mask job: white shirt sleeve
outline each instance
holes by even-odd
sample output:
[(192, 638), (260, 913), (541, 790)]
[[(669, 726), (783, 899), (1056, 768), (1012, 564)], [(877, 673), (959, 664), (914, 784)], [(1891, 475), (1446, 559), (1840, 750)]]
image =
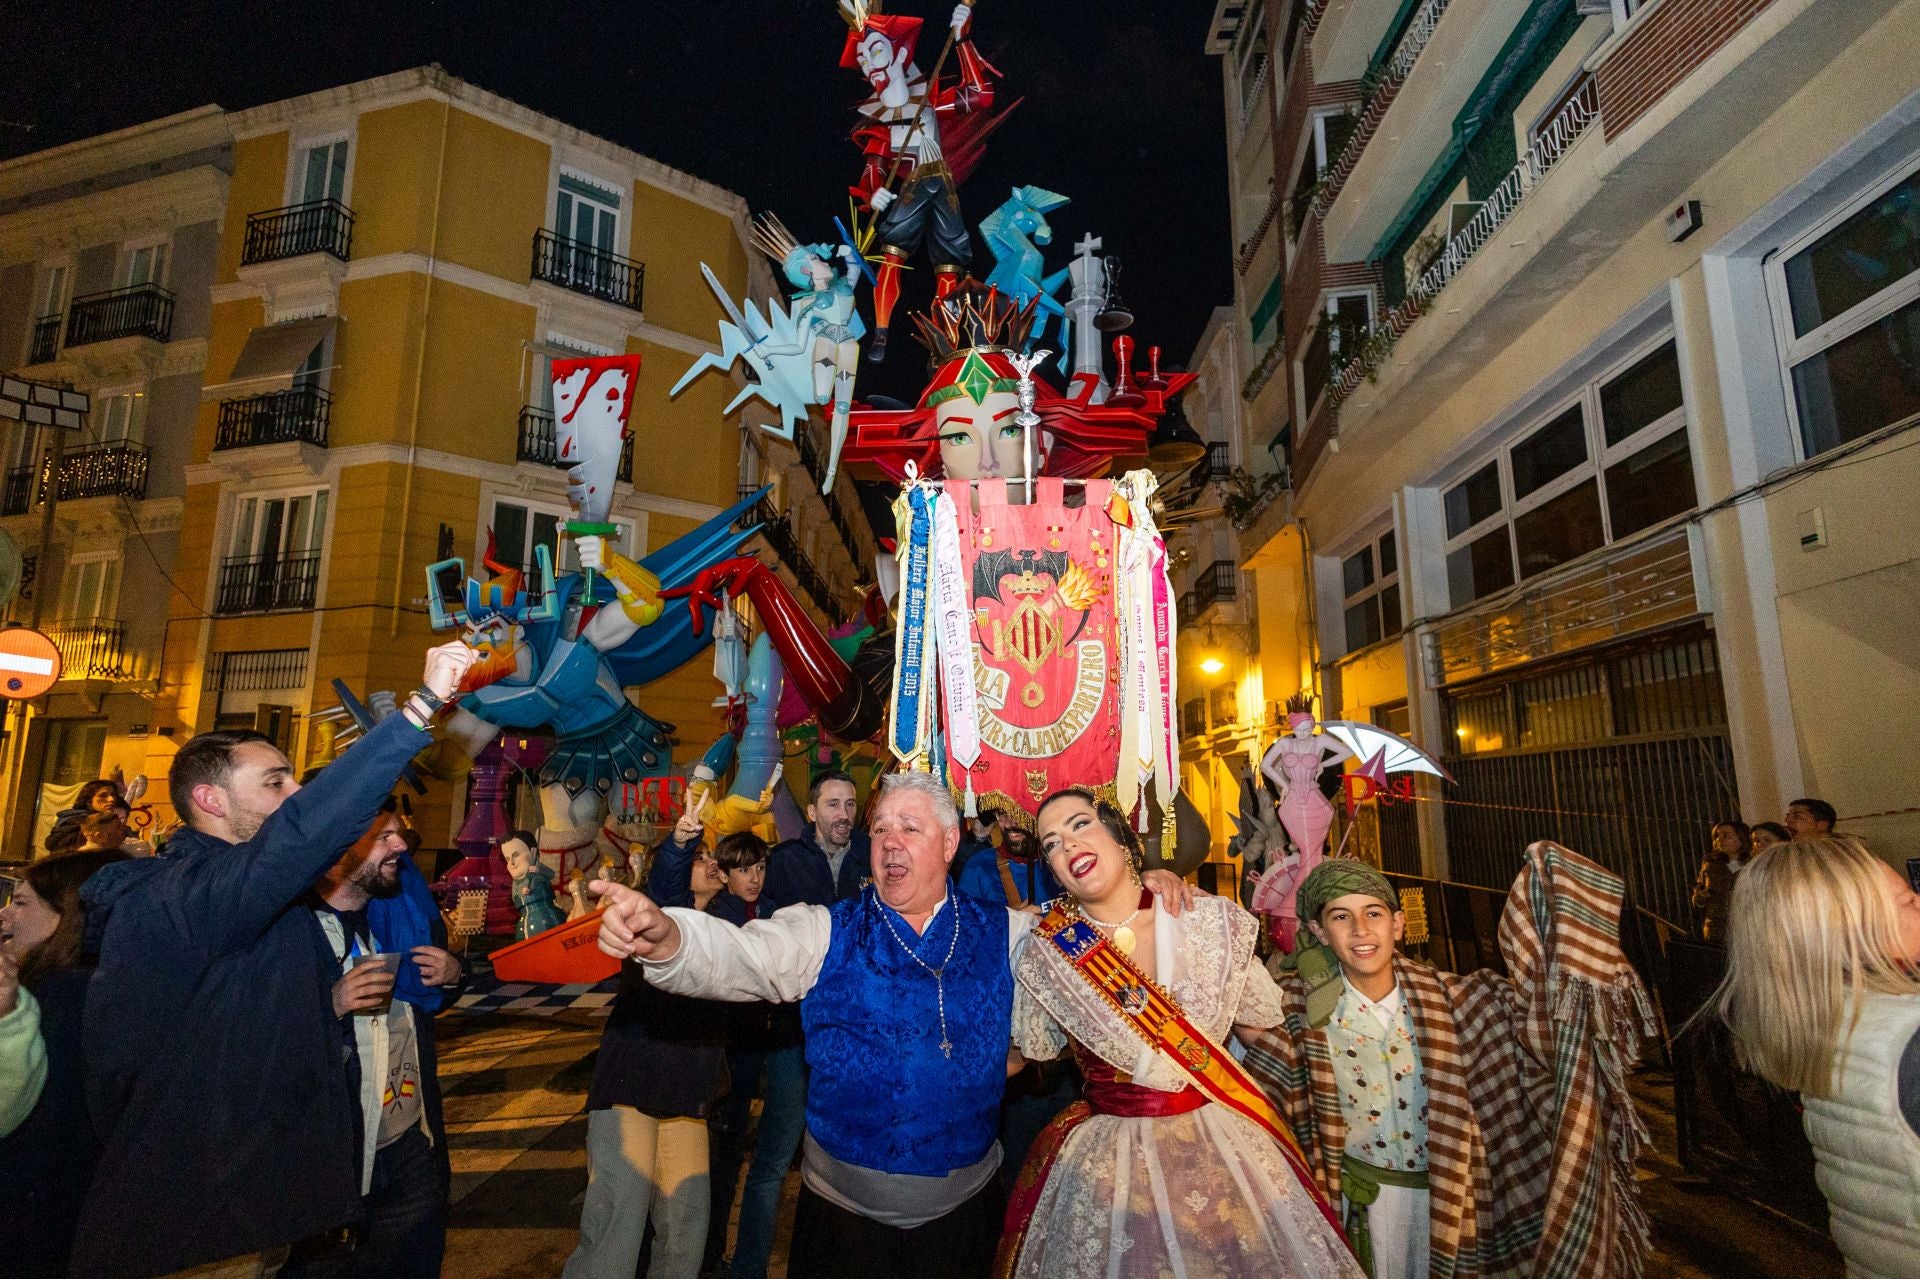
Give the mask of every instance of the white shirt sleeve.
[(1008, 957), (1010, 970), (1017, 971), (1018, 959), (1025, 944), (1033, 932), (1039, 921), (1037, 917), (1030, 913), (1008, 909), (1009, 923), (1009, 950)]
[(822, 906), (796, 905), (776, 911), (770, 919), (752, 921), (739, 927), (702, 912), (684, 908), (667, 909), (680, 930), (681, 946), (673, 957), (665, 961), (643, 961), (648, 982), (660, 989), (675, 994), (742, 1002), (751, 1001), (794, 1002), (805, 996), (817, 980), (826, 958), (831, 934), (831, 913)]

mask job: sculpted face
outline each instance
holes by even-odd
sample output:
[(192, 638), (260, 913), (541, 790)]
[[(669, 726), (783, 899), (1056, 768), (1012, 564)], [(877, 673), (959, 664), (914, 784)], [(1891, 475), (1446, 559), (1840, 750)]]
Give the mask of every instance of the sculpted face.
[(870, 829), (872, 837), (872, 868), (879, 897), (894, 910), (906, 916), (930, 913), (946, 893), (948, 866), (959, 845), (958, 822), (950, 828), (942, 825), (930, 796), (912, 791), (885, 790), (875, 806)]
[[(935, 425), (944, 477), (964, 480), (990, 478), (1018, 479), (1023, 477), (1023, 429), (1013, 421), (1019, 407), (1016, 392), (995, 391), (987, 393), (979, 404), (964, 395), (941, 403), (935, 410)], [(1044, 473), (1045, 454), (1052, 438), (1036, 426), (1034, 443), (1036, 476)]]
[(890, 80), (895, 79), (905, 83), (904, 63), (905, 49), (896, 50), (894, 46), (879, 30), (869, 30), (858, 46), (857, 58), (860, 69), (875, 90), (884, 90)]
[(477, 654), (476, 660), (469, 668), (458, 689), (461, 693), (470, 692), (504, 680), (531, 684), (534, 679), (534, 658), (531, 648), (525, 642), (524, 627), (501, 617), (496, 617), (487, 621), (467, 626), (462, 640)]
[(537, 862), (537, 855), (523, 840), (509, 839), (502, 842), (500, 846), (502, 854), (511, 875), (517, 879), (529, 873)]

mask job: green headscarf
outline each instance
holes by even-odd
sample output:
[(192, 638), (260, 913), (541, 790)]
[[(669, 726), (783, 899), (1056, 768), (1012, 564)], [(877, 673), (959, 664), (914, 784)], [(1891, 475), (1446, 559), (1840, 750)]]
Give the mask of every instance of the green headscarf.
[(1308, 1026), (1317, 1029), (1328, 1022), (1345, 984), (1337, 957), (1307, 929), (1308, 922), (1317, 923), (1326, 905), (1342, 897), (1358, 894), (1378, 899), (1396, 912), (1401, 909), (1397, 892), (1385, 875), (1367, 863), (1350, 859), (1328, 859), (1307, 875), (1297, 890), (1296, 911), (1300, 926), (1296, 941), (1295, 967), (1305, 986)]

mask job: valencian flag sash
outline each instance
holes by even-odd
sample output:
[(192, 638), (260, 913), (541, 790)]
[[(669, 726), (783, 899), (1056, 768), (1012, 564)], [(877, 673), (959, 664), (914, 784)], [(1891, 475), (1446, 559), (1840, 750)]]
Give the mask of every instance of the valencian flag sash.
[[(1118, 701), (1112, 667), (1116, 645), (1113, 578), (1116, 567), (1116, 528), (1107, 509), (1112, 486), (1105, 480), (1087, 481), (1083, 506), (1067, 507), (1061, 480), (1041, 478), (1032, 505), (1009, 505), (1005, 480), (947, 481), (967, 590), (977, 704), (978, 762), (969, 770), (954, 768), (948, 777), (957, 795), (970, 785), (980, 805), (998, 808), (1004, 819), (1029, 828), (1038, 803), (1053, 791), (1089, 778), (1114, 778), (1118, 764)], [(1111, 797), (1111, 782), (1096, 788)]]
[(1210, 1100), (1225, 1106), (1253, 1121), (1275, 1139), (1299, 1183), (1337, 1232), (1342, 1227), (1338, 1216), (1320, 1191), (1296, 1139), (1265, 1093), (1224, 1047), (1215, 1044), (1192, 1024), (1174, 1001), (1124, 956), (1087, 920), (1056, 904), (1037, 927), (1038, 934), (1068, 960), (1074, 969), (1139, 1036), (1187, 1071), (1193, 1087)]

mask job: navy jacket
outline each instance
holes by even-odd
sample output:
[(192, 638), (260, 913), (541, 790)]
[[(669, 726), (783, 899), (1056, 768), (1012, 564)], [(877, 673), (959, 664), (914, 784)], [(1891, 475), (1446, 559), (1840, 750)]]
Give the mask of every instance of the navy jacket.
[(84, 1209), (74, 1255), (74, 1273), (94, 1279), (140, 1279), (270, 1248), (348, 1223), (361, 1215), (355, 1149), (358, 1117), (332, 1009), (333, 956), (306, 897), (315, 880), (365, 831), (408, 761), (430, 738), (397, 714), (377, 726), (271, 816), (252, 838), (237, 846), (191, 829), (176, 833), (163, 857), (116, 863), (93, 876), (82, 890), (101, 955), (83, 1018), (88, 1104), (104, 1150)]
[(782, 905), (806, 904), (827, 906), (859, 894), (864, 882), (871, 878), (869, 837), (865, 831), (856, 829), (837, 878), (833, 875), (826, 855), (818, 843), (816, 831), (810, 827), (802, 837), (782, 842), (771, 850), (764, 890), (765, 896)]
[(32, 989), (40, 1007), (40, 1031), (47, 1053), (48, 1077), (37, 1104), (18, 1128), (0, 1140), (0, 1165), (9, 1187), (1, 1269), (11, 1279), (58, 1279), (68, 1273), (67, 1264), (82, 1206), (99, 1153), (85, 1103), (82, 1025), (91, 967), (75, 967), (48, 973)]

